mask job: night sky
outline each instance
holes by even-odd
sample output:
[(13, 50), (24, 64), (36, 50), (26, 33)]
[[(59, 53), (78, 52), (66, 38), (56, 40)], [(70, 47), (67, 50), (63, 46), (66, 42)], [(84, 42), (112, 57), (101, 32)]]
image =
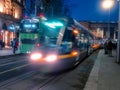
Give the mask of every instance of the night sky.
[[(62, 0), (64, 1), (64, 5), (68, 7), (70, 11), (69, 12), (70, 16), (77, 20), (81, 21), (85, 20), (83, 21), (108, 21), (109, 12), (108, 10), (104, 10), (101, 6), (101, 1), (103, 0)], [(117, 0), (114, 1), (116, 1), (114, 6), (110, 9), (110, 21), (118, 21), (118, 4)]]
[[(61, 0), (63, 1), (63, 5), (62, 9), (64, 13), (65, 11), (63, 10), (67, 10), (67, 15), (70, 16), (75, 19), (79, 21), (108, 21), (108, 19), (111, 21), (118, 21), (118, 4), (117, 0), (114, 0), (115, 2), (114, 6), (110, 9), (110, 19), (109, 16), (109, 10), (106, 10), (102, 8), (101, 4), (102, 0)], [(26, 0), (26, 8), (25, 15), (28, 15), (33, 14), (34, 16), (34, 8), (35, 0)], [(32, 11), (31, 9), (32, 7)]]

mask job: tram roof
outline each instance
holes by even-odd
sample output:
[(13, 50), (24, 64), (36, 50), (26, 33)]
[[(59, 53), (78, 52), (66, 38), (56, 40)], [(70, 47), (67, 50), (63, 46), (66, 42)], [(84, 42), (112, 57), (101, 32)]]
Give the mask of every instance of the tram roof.
[(66, 22), (69, 24), (72, 24), (83, 30), (93, 36), (94, 36), (91, 31), (82, 25), (76, 20), (70, 17), (55, 17), (47, 19), (50, 20), (48, 19), (53, 20), (58, 20)]
[(92, 32), (87, 28), (82, 25), (74, 19), (73, 20), (76, 26), (80, 28), (91, 35), (92, 36), (94, 36)]

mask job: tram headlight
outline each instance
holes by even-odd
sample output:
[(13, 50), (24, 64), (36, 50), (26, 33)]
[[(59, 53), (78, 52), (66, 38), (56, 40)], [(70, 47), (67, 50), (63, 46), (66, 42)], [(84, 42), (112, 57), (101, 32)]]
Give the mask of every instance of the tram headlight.
[(57, 60), (57, 55), (51, 54), (53, 55), (48, 55), (45, 59), (45, 61), (49, 62), (53, 62)]
[(40, 53), (33, 53), (32, 55), (31, 53), (31, 57), (30, 55), (31, 60), (35, 60), (36, 61), (42, 58), (42, 54)]

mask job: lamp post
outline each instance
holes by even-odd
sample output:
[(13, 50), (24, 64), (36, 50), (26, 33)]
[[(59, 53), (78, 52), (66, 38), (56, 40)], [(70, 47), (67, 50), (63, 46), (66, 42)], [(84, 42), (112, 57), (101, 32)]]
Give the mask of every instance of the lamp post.
[(43, 5), (43, 1), (41, 0), (35, 0), (35, 7), (34, 5), (35, 9), (35, 16), (37, 16), (37, 14), (42, 12), (44, 8)]
[(108, 9), (108, 28), (107, 26), (108, 30), (108, 36), (106, 37), (110, 38), (110, 8), (113, 7), (114, 3), (114, 0), (103, 0), (102, 2), (102, 6), (104, 9)]
[(120, 0), (118, 0), (119, 4), (119, 10), (118, 23), (118, 34), (117, 47), (117, 63), (120, 63)]

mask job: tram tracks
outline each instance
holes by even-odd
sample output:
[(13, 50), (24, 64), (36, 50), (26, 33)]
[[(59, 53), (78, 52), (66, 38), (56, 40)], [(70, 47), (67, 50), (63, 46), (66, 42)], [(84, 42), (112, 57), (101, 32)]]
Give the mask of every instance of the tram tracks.
[[(38, 89), (43, 87), (49, 83), (56, 78), (55, 74), (54, 76), (49, 76), (51, 77), (48, 76), (44, 78), (43, 79), (42, 74), (38, 73), (35, 69), (34, 71), (31, 69), (28, 70), (24, 72), (23, 73), (25, 67), (26, 68), (30, 68), (28, 67), (32, 65), (29, 63), (27, 63), (26, 61), (26, 58), (22, 57), (18, 59), (19, 61), (14, 60), (16, 61), (14, 61), (8, 60), (8, 62), (1, 64), (0, 65), (0, 78), (5, 78), (7, 76), (11, 75), (11, 76), (5, 79), (1, 80), (0, 81), (0, 90), (4, 90), (3, 88), (8, 86), (9, 88), (9, 85), (13, 85), (22, 81), (27, 80), (32, 82), (33, 83), (37, 82), (35, 81), (36, 79), (32, 77), (40, 76), (38, 77), (41, 77), (39, 80), (40, 83), (37, 83), (37, 85), (33, 85), (35, 84), (28, 86), (30, 87), (25, 87), (27, 88), (23, 90), (38, 90)], [(22, 64), (21, 64), (18, 66), (17, 64), (21, 63), (22, 62), (26, 62)], [(7, 67), (5, 71), (5, 69), (1, 70), (3, 68), (4, 68)], [(16, 74), (15, 76), (12, 74)], [(12, 59), (14, 59), (13, 57)], [(12, 62), (9, 62), (10, 61)], [(9, 68), (10, 67), (12, 68)]]
[[(27, 72), (33, 69), (30, 68), (30, 64), (31, 65), (28, 61), (28, 58), (27, 58), (23, 56), (24, 57), (15, 57), (9, 58), (5, 60), (6, 59), (1, 59), (2, 64), (1, 62), (0, 65), (0, 82), (2, 82), (13, 77), (15, 77)], [(3, 61), (4, 60), (6, 61)]]
[(29, 65), (30, 63), (29, 64), (27, 58), (20, 58), (16, 61), (17, 60), (13, 61), (10, 62), (9, 60), (8, 63), (6, 59), (6, 63), (0, 64), (0, 75), (9, 71), (12, 71), (16, 69), (22, 68)]
[(12, 62), (19, 61), (25, 59), (25, 58), (28, 59), (28, 57), (24, 55), (22, 56), (16, 56), (5, 58), (1, 58), (0, 61), (0, 65), (3, 64), (9, 63)]
[(18, 76), (4, 81), (0, 83), (0, 88), (2, 88), (9, 85), (22, 80), (26, 78), (30, 77), (36, 73), (33, 71), (29, 71), (31, 72), (28, 72), (24, 74)]
[[(76, 88), (76, 90), (77, 90), (77, 88), (82, 88), (81, 83), (85, 83), (85, 81), (83, 80), (85, 80), (86, 76), (87, 75), (84, 75), (88, 73), (87, 68), (88, 70), (91, 65), (91, 61), (92, 63), (94, 58), (95, 59), (97, 55), (95, 55), (90, 58), (86, 60), (85, 59), (85, 63), (83, 63), (79, 66), (78, 67), (77, 69), (73, 69), (72, 71), (70, 70), (71, 71), (55, 74), (55, 73), (48, 75), (37, 71), (36, 73), (36, 71), (32, 71), (32, 70), (16, 77), (13, 77), (13, 78), (0, 83), (0, 90), (64, 90), (62, 89), (69, 90), (69, 89), (74, 90)], [(66, 86), (66, 89), (63, 87)], [(75, 86), (78, 85), (79, 87)], [(85, 74), (83, 74), (84, 72)], [(83, 79), (81, 78), (85, 78)]]
[[(65, 76), (65, 74), (63, 75), (59, 74), (61, 75), (45, 75), (44, 77), (43, 73), (38, 72), (40, 73), (33, 71), (26, 73), (22, 75), (16, 77), (8, 80), (1, 83), (0, 84), (0, 90), (2, 89), (3, 90), (5, 89), (6, 90), (6, 88), (9, 88), (11, 90), (17, 90), (14, 88), (13, 87), (13, 86), (17, 87), (18, 86), (22, 87), (22, 89), (17, 89), (19, 90), (40, 90), (45, 87), (49, 84), (56, 79), (59, 79)], [(23, 86), (22, 84), (25, 83), (27, 84)], [(29, 82), (31, 83), (28, 83)]]
[[(34, 75), (38, 72), (36, 70), (32, 70), (34, 69), (29, 67), (31, 67), (31, 63), (25, 61), (28, 61), (26, 59), (28, 58), (24, 57), (20, 57), (16, 59), (19, 59), (14, 61), (12, 60), (11, 59), (15, 59), (17, 58), (12, 58), (3, 63), (4, 64), (0, 64), (0, 88), (3, 88), (14, 83), (18, 82), (31, 77), (34, 76), (36, 76)], [(29, 70), (26, 70), (25, 72), (25, 68), (29, 68)], [(44, 81), (48, 80), (47, 81), (51, 79), (48, 78)], [(40, 75), (38, 74), (37, 74), (38, 76)], [(41, 79), (43, 79), (42, 77)]]
[(24, 64), (26, 65), (22, 65), (18, 67), (13, 68), (0, 72), (0, 75), (5, 73), (19, 69), (23, 68), (31, 64)]

